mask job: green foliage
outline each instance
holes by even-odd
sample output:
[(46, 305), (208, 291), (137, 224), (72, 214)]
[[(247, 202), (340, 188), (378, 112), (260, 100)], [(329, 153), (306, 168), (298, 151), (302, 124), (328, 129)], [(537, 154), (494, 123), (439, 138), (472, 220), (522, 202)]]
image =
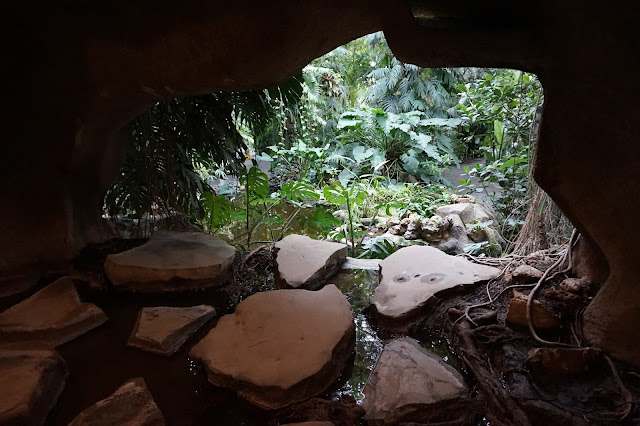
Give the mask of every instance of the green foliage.
[(341, 183), (335, 183), (324, 187), (323, 194), (326, 200), (330, 203), (338, 207), (345, 206), (347, 210), (347, 223), (345, 224), (344, 231), (345, 239), (351, 240), (351, 255), (355, 255), (357, 248), (355, 240), (356, 236), (355, 224), (358, 219), (355, 214), (354, 207), (363, 203), (367, 194), (353, 186), (345, 188)]
[(365, 173), (374, 173), (378, 171), (390, 179), (402, 180), (411, 175), (415, 176), (426, 182), (437, 180), (439, 176), (439, 166), (444, 165), (457, 160), (452, 145), (452, 140), (449, 136), (460, 123), (460, 119), (429, 118), (419, 111), (399, 114), (389, 113), (379, 109), (364, 108), (343, 113), (337, 127), (340, 132), (338, 136), (342, 146), (341, 155), (354, 159), (354, 163), (348, 166), (354, 175)]
[(390, 240), (383, 236), (377, 236), (367, 240), (363, 242), (362, 247), (365, 251), (358, 257), (362, 258), (377, 259), (383, 259), (387, 257), (398, 249), (399, 247), (396, 243)]
[(217, 163), (231, 171), (236, 168), (245, 146), (233, 122), (234, 104), (240, 97), (235, 94), (213, 94), (185, 99), (174, 99), (160, 102), (138, 117), (131, 125), (130, 145), (120, 174), (105, 196), (105, 208), (110, 216), (127, 215), (140, 219), (156, 210), (169, 214), (181, 214), (195, 219), (202, 213), (198, 194), (211, 190), (196, 169), (199, 165)]
[(507, 70), (491, 70), (485, 77), (466, 84), (459, 84), (460, 98), (458, 109), (464, 120), (464, 130), (467, 135), (462, 138), (471, 150), (476, 150), (480, 152), (490, 161), (498, 160), (505, 156), (516, 154), (528, 147), (531, 137), (531, 131), (541, 95), (541, 86), (535, 75), (519, 71)]

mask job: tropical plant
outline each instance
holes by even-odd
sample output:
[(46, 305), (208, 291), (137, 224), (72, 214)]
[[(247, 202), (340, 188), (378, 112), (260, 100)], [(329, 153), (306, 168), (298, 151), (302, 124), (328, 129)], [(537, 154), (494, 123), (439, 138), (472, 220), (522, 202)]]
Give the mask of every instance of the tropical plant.
[(328, 202), (338, 207), (346, 206), (347, 216), (347, 220), (343, 227), (345, 240), (351, 242), (350, 251), (353, 257), (357, 251), (356, 238), (360, 236), (356, 230), (356, 225), (358, 218), (355, 214), (355, 206), (364, 202), (365, 196), (365, 192), (358, 189), (354, 186), (345, 187), (340, 183), (337, 182), (333, 184), (325, 186), (323, 190), (323, 195)]
[(389, 113), (379, 109), (364, 108), (350, 111), (343, 114), (338, 124), (340, 142), (342, 146), (336, 149), (336, 153), (354, 159), (354, 164), (350, 166), (348, 171), (342, 173), (341, 181), (350, 173), (354, 176), (366, 172), (379, 172), (391, 179), (406, 180), (411, 175), (427, 182), (439, 179), (439, 166), (457, 161), (452, 145), (451, 132), (460, 123), (460, 119), (428, 118), (419, 111), (399, 114)]

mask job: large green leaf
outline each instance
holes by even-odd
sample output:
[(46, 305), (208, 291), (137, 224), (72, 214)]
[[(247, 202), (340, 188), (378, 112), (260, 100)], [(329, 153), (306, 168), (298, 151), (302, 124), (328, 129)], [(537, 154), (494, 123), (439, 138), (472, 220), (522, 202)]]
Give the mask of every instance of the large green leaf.
[(247, 171), (239, 180), (240, 184), (245, 186), (246, 195), (250, 200), (263, 199), (267, 197), (269, 186), (268, 176), (257, 167), (253, 167)]
[(357, 163), (361, 163), (365, 160), (370, 157), (374, 154), (374, 149), (370, 148), (367, 149), (367, 148), (361, 145), (358, 145), (354, 147), (352, 151), (353, 157)]
[(280, 196), (288, 200), (293, 201), (316, 200), (320, 197), (311, 186), (300, 182), (288, 182), (282, 185), (280, 192)]
[(217, 229), (231, 222), (232, 218), (232, 204), (224, 195), (215, 195), (210, 192), (201, 193), (200, 203), (205, 213), (205, 223), (210, 230)]
[(335, 184), (325, 186), (323, 190), (323, 194), (326, 200), (331, 203), (335, 205), (341, 205), (346, 204), (348, 197), (348, 193), (342, 184), (338, 183), (333, 183)]

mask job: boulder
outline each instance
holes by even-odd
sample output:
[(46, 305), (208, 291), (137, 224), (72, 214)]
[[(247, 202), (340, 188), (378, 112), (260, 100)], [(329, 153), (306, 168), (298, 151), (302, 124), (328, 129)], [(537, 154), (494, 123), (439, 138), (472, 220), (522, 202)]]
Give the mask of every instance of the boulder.
[(69, 426), (149, 426), (160, 426), (165, 424), (163, 415), (156, 404), (143, 379), (135, 378), (126, 382), (111, 395), (83, 411), (73, 419)]
[(455, 215), (459, 216), (465, 225), (476, 223), (484, 223), (493, 220), (495, 225), (495, 221), (492, 215), (487, 212), (481, 205), (474, 203), (458, 203), (440, 207), (436, 210), (436, 214), (441, 217), (444, 218), (450, 215)]
[[(510, 324), (528, 328), (528, 323), (526, 313), (526, 309), (528, 296), (518, 291), (514, 291), (508, 307), (507, 317), (506, 319)], [(560, 327), (561, 323), (559, 319), (538, 300), (536, 299), (532, 306), (532, 315), (534, 327), (538, 329), (555, 329)]]
[(116, 288), (130, 291), (151, 293), (156, 292), (173, 292), (221, 285), (225, 282), (236, 256), (236, 249), (218, 237), (196, 232), (163, 231), (154, 232), (145, 244), (127, 251), (107, 256), (105, 263), (105, 273)]
[(204, 362), (211, 384), (237, 391), (239, 396), (260, 407), (267, 409), (278, 409), (307, 399), (322, 393), (337, 379), (352, 353), (355, 342), (355, 329), (350, 304), (334, 285), (328, 285), (318, 291), (298, 290), (278, 290), (254, 294), (237, 305), (235, 313), (222, 317), (209, 334), (191, 349), (190, 357)]
[(128, 342), (128, 346), (154, 353), (167, 356), (173, 355), (191, 335), (206, 322), (216, 315), (214, 307), (203, 305), (190, 307), (147, 307), (140, 310), (136, 324)]
[(73, 282), (69, 277), (63, 277), (42, 289), (27, 299), (8, 309), (0, 314), (0, 340), (5, 342), (20, 341), (35, 341), (52, 346), (58, 346), (71, 340), (104, 323), (108, 319), (103, 311), (93, 304), (81, 302)]
[(402, 337), (387, 344), (380, 355), (375, 367), (364, 388), (365, 397), (362, 404), (366, 412), (365, 420), (371, 425), (397, 425), (409, 422), (428, 423), (449, 420), (456, 417), (456, 412), (467, 397), (469, 392), (460, 373), (436, 356), (420, 346), (416, 340), (406, 337)]
[(524, 264), (517, 267), (511, 274), (511, 281), (515, 284), (528, 283), (532, 283), (536, 282), (543, 276), (543, 272), (529, 265)]
[(593, 348), (535, 348), (529, 352), (527, 360), (527, 366), (535, 380), (542, 383), (549, 382), (554, 382), (559, 379), (587, 373), (596, 366), (597, 362), (601, 360), (601, 352)]
[(448, 229), (452, 226), (452, 222), (447, 218), (443, 219), (436, 215), (426, 221), (422, 222), (421, 227), (421, 238), (430, 243), (435, 243), (439, 242), (448, 238)]
[(449, 205), (438, 207), (436, 211), (437, 215), (444, 219), (445, 218), (452, 215), (460, 217), (464, 223), (472, 223), (474, 215), (474, 204), (470, 203), (458, 203)]
[(0, 425), (38, 425), (43, 424), (50, 410), (56, 403), (64, 387), (68, 373), (65, 361), (53, 350), (14, 350), (0, 349)]
[(471, 243), (471, 241), (467, 234), (467, 230), (462, 220), (459, 216), (453, 214), (445, 217), (444, 221), (451, 224), (448, 229), (449, 238), (438, 243), (434, 243), (433, 246), (448, 254), (452, 255), (464, 253), (464, 247)]
[(276, 250), (274, 275), (279, 288), (309, 289), (315, 290), (323, 286), (326, 280), (337, 272), (345, 261), (347, 254), (347, 247), (342, 244), (332, 242), (315, 240), (306, 236), (291, 234), (275, 244)]
[(410, 325), (410, 321), (425, 308), (429, 307), (435, 300), (435, 296), (446, 290), (474, 284), (491, 279), (499, 275), (501, 271), (496, 268), (473, 263), (466, 259), (461, 257), (450, 256), (435, 248), (424, 246), (411, 246), (399, 250), (381, 262), (381, 274), (380, 283), (375, 291), (371, 301), (384, 327), (403, 330)]

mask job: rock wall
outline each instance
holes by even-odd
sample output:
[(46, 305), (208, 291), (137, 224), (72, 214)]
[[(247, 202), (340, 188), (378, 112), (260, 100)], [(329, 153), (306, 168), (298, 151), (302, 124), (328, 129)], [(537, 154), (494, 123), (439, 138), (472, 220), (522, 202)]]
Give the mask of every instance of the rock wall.
[(287, 78), (312, 59), (360, 35), (383, 28), (392, 49), (400, 59), (423, 66), (485, 66), (518, 68), (538, 73), (545, 88), (545, 108), (536, 163), (535, 178), (582, 233), (601, 251), (610, 268), (610, 276), (585, 314), (584, 330), (590, 342), (640, 366), (640, 351), (634, 342), (633, 324), (640, 319), (640, 293), (636, 288), (640, 271), (637, 227), (617, 218), (621, 207), (630, 212), (640, 211), (640, 158), (637, 96), (640, 82), (634, 75), (638, 68), (639, 12), (632, 2), (558, 2), (550, 0), (527, 2), (438, 2), (411, 0), (412, 11), (401, 2), (352, 0), (299, 2), (292, 0), (230, 2), (226, 1), (198, 2), (99, 1), (89, 4), (73, 0), (61, 5), (44, 1), (4, 3), (1, 8), (3, 66), (0, 80), (5, 97), (0, 116), (3, 134), (0, 158), (0, 271), (2, 277), (38, 268), (49, 269), (63, 266), (85, 243), (110, 237), (112, 231), (101, 223), (100, 212), (104, 192), (118, 171), (126, 147), (124, 132), (127, 122), (158, 99), (221, 90), (239, 90), (271, 85)]

